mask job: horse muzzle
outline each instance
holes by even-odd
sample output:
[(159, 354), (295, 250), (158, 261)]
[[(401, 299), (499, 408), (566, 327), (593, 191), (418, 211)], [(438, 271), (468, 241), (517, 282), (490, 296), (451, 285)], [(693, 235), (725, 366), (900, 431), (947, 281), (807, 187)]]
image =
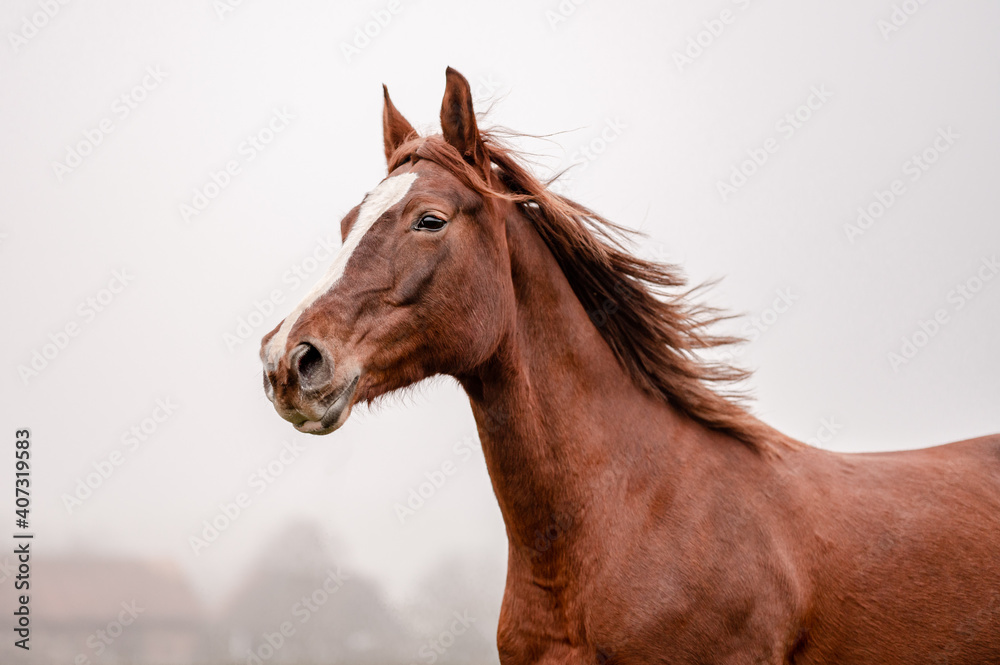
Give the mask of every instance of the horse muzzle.
[(349, 416), (361, 374), (358, 368), (337, 367), (322, 345), (303, 340), (273, 366), (264, 365), (264, 388), (266, 396), (273, 403), (278, 414), (301, 432), (320, 435), (332, 432), (342, 426)]

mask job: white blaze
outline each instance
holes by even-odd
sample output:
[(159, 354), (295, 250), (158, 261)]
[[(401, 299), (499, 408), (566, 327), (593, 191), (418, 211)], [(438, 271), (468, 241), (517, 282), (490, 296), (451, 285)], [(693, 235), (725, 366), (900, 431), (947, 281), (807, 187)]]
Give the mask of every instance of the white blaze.
[(269, 343), (267, 354), (268, 363), (275, 366), (284, 352), (289, 333), (303, 312), (322, 296), (333, 288), (343, 275), (348, 261), (366, 233), (371, 227), (387, 210), (400, 201), (410, 188), (417, 175), (411, 172), (386, 179), (368, 194), (364, 200), (355, 223), (343, 244), (338, 254), (324, 276), (284, 320), (281, 326)]

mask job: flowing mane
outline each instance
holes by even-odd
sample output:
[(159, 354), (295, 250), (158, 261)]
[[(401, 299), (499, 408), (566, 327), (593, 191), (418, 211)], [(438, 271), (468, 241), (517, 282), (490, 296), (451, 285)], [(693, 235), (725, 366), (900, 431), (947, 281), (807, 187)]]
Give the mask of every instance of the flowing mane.
[(695, 303), (692, 297), (706, 285), (687, 288), (687, 282), (678, 266), (642, 259), (629, 253), (626, 244), (638, 233), (608, 220), (584, 206), (553, 192), (530, 172), (519, 155), (492, 131), (479, 132), (493, 168), (486, 177), (463, 159), (459, 151), (439, 136), (418, 137), (414, 134), (395, 151), (389, 161), (389, 173), (408, 161), (427, 159), (448, 170), (480, 195), (513, 201), (532, 222), (561, 267), (574, 292), (623, 367), (640, 388), (670, 403), (709, 428), (727, 433), (758, 451), (772, 451), (781, 446), (796, 446), (795, 442), (752, 416), (743, 405), (746, 395), (731, 386), (749, 377), (749, 371), (723, 363), (706, 361), (696, 351), (741, 342), (742, 338), (712, 334), (708, 329), (715, 323), (732, 317), (716, 309)]

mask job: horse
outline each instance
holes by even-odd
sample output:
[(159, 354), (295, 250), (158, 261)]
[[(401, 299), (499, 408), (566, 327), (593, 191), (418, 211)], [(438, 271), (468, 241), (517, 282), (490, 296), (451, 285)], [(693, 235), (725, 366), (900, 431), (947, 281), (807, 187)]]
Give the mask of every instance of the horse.
[(699, 304), (678, 267), (630, 255), (630, 231), (547, 187), (500, 132), (479, 128), (467, 79), (449, 67), (440, 115), (442, 134), (421, 136), (394, 106), (384, 85), (383, 140), (388, 175), (341, 221), (342, 248), (319, 283), (261, 343), (264, 391), (278, 413), (300, 432), (324, 435), (342, 426), (354, 407), (436, 375), (454, 376), (468, 396), (508, 541), (507, 578), (496, 633), (502, 664), (831, 664), (1000, 663), (1000, 434), (904, 452), (843, 454), (812, 447), (783, 434), (753, 416), (737, 389), (746, 372), (711, 359), (705, 351), (737, 340), (712, 331), (724, 312)]

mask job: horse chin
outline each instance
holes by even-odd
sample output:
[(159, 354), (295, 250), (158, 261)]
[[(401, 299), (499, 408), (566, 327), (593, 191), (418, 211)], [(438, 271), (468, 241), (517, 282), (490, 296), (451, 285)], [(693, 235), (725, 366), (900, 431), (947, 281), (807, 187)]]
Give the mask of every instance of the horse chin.
[(318, 420), (309, 420), (293, 425), (297, 430), (304, 433), (319, 435), (329, 434), (338, 429), (346, 422), (350, 415), (353, 405), (353, 400), (358, 386), (359, 376), (355, 376), (353, 380), (343, 389)]
[(350, 415), (351, 407), (344, 410), (333, 424), (329, 426), (324, 426), (323, 421), (306, 421), (300, 424), (294, 426), (299, 432), (316, 435), (323, 435), (332, 433), (341, 427), (346, 421)]

